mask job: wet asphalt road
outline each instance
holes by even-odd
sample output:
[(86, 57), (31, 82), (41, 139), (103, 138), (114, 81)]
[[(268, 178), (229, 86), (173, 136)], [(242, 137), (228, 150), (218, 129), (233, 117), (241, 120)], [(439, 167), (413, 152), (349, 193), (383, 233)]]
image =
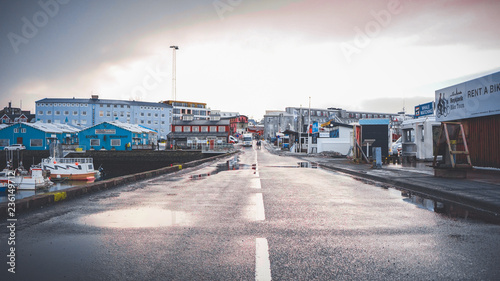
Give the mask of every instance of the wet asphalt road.
[(1, 223), (0, 247), (3, 258), (0, 274), (0, 280), (267, 280), (391, 280), (498, 280), (500, 273), (500, 226), (469, 220), (451, 219), (405, 202), (396, 190), (377, 187), (340, 174), (319, 169), (296, 168), (298, 159), (273, 155), (263, 149), (244, 148), (239, 157), (239, 169), (222, 171), (228, 166), (223, 162), (217, 174), (217, 162), (95, 194), (45, 208), (39, 211), (19, 215), (16, 227), (16, 274), (7, 273), (7, 233), (5, 218)]

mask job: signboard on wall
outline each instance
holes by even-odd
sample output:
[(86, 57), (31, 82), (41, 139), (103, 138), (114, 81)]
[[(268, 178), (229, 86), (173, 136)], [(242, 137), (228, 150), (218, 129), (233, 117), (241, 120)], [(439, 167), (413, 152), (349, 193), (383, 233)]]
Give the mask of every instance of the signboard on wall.
[(114, 129), (95, 129), (95, 134), (116, 134), (116, 130)]
[(318, 122), (313, 122), (312, 129), (312, 133), (318, 133), (319, 131), (319, 126)]
[(430, 103), (422, 104), (415, 106), (415, 117), (418, 117), (430, 115), (434, 114), (433, 103), (434, 102), (428, 102)]
[(500, 71), (489, 75), (459, 84), (435, 91), (436, 121), (446, 121), (455, 120), (500, 114)]

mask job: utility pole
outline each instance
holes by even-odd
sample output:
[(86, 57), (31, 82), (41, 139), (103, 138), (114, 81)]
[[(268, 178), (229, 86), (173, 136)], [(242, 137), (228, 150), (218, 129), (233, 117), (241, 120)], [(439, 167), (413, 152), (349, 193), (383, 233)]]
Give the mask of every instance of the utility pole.
[[(172, 74), (172, 100), (173, 98), (172, 107), (172, 118), (171, 131), (175, 134), (174, 132), (175, 128), (175, 110), (174, 110), (176, 103), (176, 51), (177, 49), (178, 51), (179, 47), (174, 45), (169, 47), (173, 49)], [(175, 151), (175, 140), (176, 139), (172, 140), (172, 147)]]
[(299, 149), (299, 153), (303, 152), (302, 151), (301, 139), (302, 129), (302, 104), (300, 105), (299, 116), (299, 121), (298, 119), (299, 127), (299, 145), (298, 143)]
[(307, 136), (307, 142), (308, 140), (307, 149), (307, 154), (309, 154), (310, 143), (309, 140), (311, 120), (311, 97), (309, 97), (309, 102), (308, 119)]
[(171, 46), (169, 47), (173, 49), (173, 59), (172, 68), (173, 66), (172, 73), (172, 96), (174, 103), (176, 100), (176, 50), (180, 49), (177, 47), (179, 46)]

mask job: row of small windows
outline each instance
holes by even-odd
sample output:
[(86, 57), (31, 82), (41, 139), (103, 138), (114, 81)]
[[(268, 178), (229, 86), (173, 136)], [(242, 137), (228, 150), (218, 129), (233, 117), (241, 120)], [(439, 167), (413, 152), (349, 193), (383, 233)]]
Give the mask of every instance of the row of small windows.
[(352, 118), (386, 118), (390, 118), (391, 116), (392, 115), (384, 114), (367, 114), (353, 113), (349, 113), (349, 117)]
[(226, 127), (224, 126), (175, 126), (175, 132), (209, 132), (210, 129), (210, 132), (224, 132), (226, 131)]
[(188, 107), (201, 108), (205, 108), (205, 106), (204, 104), (190, 103), (175, 102), (171, 104), (174, 106), (179, 107)]
[[(87, 111), (83, 111), (79, 113), (83, 116), (87, 116)], [(70, 115), (70, 111), (63, 111), (62, 114), (65, 115)], [(54, 111), (54, 115), (61, 115), (61, 111)], [(121, 111), (119, 114), (121, 117), (125, 117), (125, 112)], [(104, 116), (104, 111), (99, 111), (99, 116), (102, 117)], [(46, 110), (45, 115), (52, 115), (52, 111), (47, 111)], [(108, 111), (107, 110), (106, 115), (106, 116), (110, 117), (112, 112)], [(78, 114), (78, 111), (74, 111), (71, 113), (75, 116), (79, 115)], [(44, 111), (38, 111), (38, 115), (44, 115)], [(117, 117), (119, 112), (113, 112), (113, 116)], [(152, 117), (152, 113), (147, 113), (147, 117)], [(159, 117), (159, 113), (154, 113), (154, 117)], [(130, 117), (130, 112), (126, 112), (127, 117)], [(145, 116), (145, 114), (140, 112), (140, 116)], [(164, 118), (166, 114), (161, 114), (161, 117)]]
[(37, 106), (44, 107), (60, 106), (64, 106), (64, 107), (68, 106), (73, 107), (88, 107), (88, 104), (82, 103), (38, 103)]
[(203, 110), (185, 109), (174, 108), (173, 111), (174, 114), (191, 114), (196, 115), (207, 116), (207, 111)]
[[(63, 115), (70, 115), (70, 111), (63, 111)], [(87, 112), (86, 111), (82, 111), (80, 114), (83, 116), (86, 116), (87, 114)], [(61, 111), (54, 111), (54, 114), (57, 115), (61, 115)], [(71, 113), (75, 116), (78, 115), (78, 111), (74, 111)], [(48, 111), (47, 110), (46, 115), (52, 115), (52, 111)], [(39, 116), (40, 115), (44, 115), (44, 112), (42, 111), (38, 111)]]
[(151, 107), (141, 106), (140, 109), (148, 109), (152, 110), (150, 109), (155, 110), (164, 110), (164, 108), (156, 107)]
[[(37, 105), (41, 107), (50, 107), (54, 106), (71, 107), (88, 107), (88, 104), (82, 103), (38, 103)], [(130, 105), (126, 105), (120, 104), (122, 105), (116, 104), (113, 105), (109, 104), (99, 104), (99, 107), (109, 107), (113, 106), (115, 108), (130, 108)], [(159, 110), (163, 110), (165, 109), (160, 107), (140, 106), (140, 109)]]
[[(120, 105), (114, 104), (113, 107), (116, 108), (120, 107), (121, 108), (125, 108), (125, 105)], [(110, 104), (106, 104), (106, 107), (111, 107), (111, 106)], [(99, 106), (102, 107), (104, 107), (104, 104), (100, 104)], [(130, 106), (128, 105), (126, 105), (126, 108), (130, 108)]]
[[(104, 116), (104, 111), (99, 111), (99, 116), (102, 117)], [(123, 117), (125, 116), (125, 112), (121, 111), (119, 114), (122, 118)], [(106, 111), (106, 116), (109, 117), (111, 116), (111, 112), (110, 111)], [(113, 116), (115, 117), (119, 116), (118, 115), (118, 112), (113, 112)], [(148, 118), (149, 117), (152, 117), (152, 115), (151, 113), (147, 113)], [(130, 117), (130, 112), (126, 112), (127, 117)], [(159, 115), (160, 114), (156, 113), (155, 112), (154, 117), (158, 117)], [(145, 116), (145, 114), (141, 112), (140, 115), (141, 116)], [(165, 114), (161, 114), (161, 117), (164, 118), (165, 116)]]
[[(146, 120), (140, 120), (140, 123), (143, 124), (147, 123), (148, 124), (153, 124), (158, 125), (158, 121), (154, 121), (154, 122), (150, 120), (144, 121)], [(164, 125), (165, 123), (165, 121), (161, 121), (161, 124)]]

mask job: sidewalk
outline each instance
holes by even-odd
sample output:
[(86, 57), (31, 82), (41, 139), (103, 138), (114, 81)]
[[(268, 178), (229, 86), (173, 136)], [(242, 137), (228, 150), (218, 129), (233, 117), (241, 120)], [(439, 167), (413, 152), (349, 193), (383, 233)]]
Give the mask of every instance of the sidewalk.
[(434, 177), (433, 167), (426, 166), (431, 163), (420, 163), (415, 167), (404, 167), (401, 165), (385, 165), (379, 169), (374, 169), (370, 164), (356, 164), (347, 159), (339, 159), (326, 157), (304, 156), (300, 157), (307, 161), (318, 163), (320, 167), (337, 171), (381, 182), (387, 183), (406, 190), (441, 202), (454, 204), (467, 209), (485, 214), (496, 221), (500, 221), (500, 172), (496, 171), (475, 169), (469, 172), (467, 179), (447, 179)]

